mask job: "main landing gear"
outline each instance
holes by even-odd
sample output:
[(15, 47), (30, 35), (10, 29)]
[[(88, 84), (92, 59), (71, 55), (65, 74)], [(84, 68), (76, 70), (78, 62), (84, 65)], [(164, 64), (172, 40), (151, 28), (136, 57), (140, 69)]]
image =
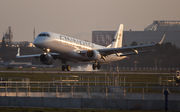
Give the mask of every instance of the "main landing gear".
[(67, 71), (65, 70), (70, 71), (70, 65), (63, 65), (62, 67), (62, 71)]
[(93, 64), (92, 68), (94, 69), (92, 70), (96, 70), (96, 68), (99, 69), (101, 69), (101, 65), (99, 63), (97, 64)]
[[(97, 67), (98, 70), (101, 69), (101, 65), (99, 63), (97, 64), (93, 64), (92, 68), (94, 69), (92, 70), (96, 70)], [(62, 71), (67, 71), (65, 70), (70, 71), (70, 65), (63, 65), (62, 67)]]

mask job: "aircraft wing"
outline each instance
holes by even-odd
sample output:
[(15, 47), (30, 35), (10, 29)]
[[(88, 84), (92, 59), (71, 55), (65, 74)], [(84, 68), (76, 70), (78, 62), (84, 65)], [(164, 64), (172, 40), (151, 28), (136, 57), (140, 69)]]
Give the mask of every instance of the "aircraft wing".
[(16, 54), (16, 58), (37, 58), (42, 54), (35, 54), (33, 55), (25, 55), (17, 56)]
[(20, 57), (20, 49), (19, 47), (17, 53), (16, 58), (38, 58), (41, 54), (28, 55), (21, 55)]
[(129, 55), (136, 54), (144, 52), (153, 51), (148, 49), (149, 48), (150, 48), (156, 45), (158, 45), (162, 44), (162, 43), (164, 39), (165, 35), (164, 35), (162, 39), (159, 43), (153, 44), (144, 45), (134, 46), (127, 47), (113, 48), (102, 49), (98, 49), (98, 51), (99, 51), (101, 55), (106, 56), (113, 54), (116, 54), (118, 56), (125, 56)]
[[(28, 55), (20, 55), (20, 48), (18, 48), (18, 52), (17, 53), (16, 58), (40, 58), (38, 57), (42, 54), (38, 54)], [(56, 53), (50, 53), (52, 56), (56, 58), (60, 56), (60, 54)]]

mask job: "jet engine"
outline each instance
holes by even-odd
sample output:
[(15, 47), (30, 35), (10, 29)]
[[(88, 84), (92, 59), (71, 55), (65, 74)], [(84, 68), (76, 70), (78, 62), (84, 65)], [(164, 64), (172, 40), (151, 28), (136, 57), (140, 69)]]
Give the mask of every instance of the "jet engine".
[(101, 58), (101, 54), (97, 51), (95, 50), (89, 50), (85, 52), (86, 59), (87, 58), (90, 60), (97, 60)]
[(54, 58), (49, 54), (41, 54), (39, 58), (39, 61), (44, 64), (49, 65), (50, 65), (54, 62)]

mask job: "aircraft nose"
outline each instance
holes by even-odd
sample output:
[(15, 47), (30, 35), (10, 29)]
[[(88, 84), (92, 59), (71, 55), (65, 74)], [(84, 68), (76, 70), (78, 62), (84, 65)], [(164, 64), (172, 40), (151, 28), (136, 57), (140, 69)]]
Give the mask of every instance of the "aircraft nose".
[(42, 44), (41, 38), (40, 40), (37, 36), (37, 39), (36, 37), (33, 43), (36, 47)]

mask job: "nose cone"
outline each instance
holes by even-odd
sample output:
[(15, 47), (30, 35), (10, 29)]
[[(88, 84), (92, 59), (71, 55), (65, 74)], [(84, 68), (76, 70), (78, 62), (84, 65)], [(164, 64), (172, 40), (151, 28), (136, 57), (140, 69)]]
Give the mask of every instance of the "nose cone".
[(33, 43), (36, 47), (40, 47), (41, 44), (42, 46), (42, 40), (40, 38), (36, 37)]
[(36, 46), (38, 44), (37, 41), (37, 36), (34, 40), (33, 44)]

